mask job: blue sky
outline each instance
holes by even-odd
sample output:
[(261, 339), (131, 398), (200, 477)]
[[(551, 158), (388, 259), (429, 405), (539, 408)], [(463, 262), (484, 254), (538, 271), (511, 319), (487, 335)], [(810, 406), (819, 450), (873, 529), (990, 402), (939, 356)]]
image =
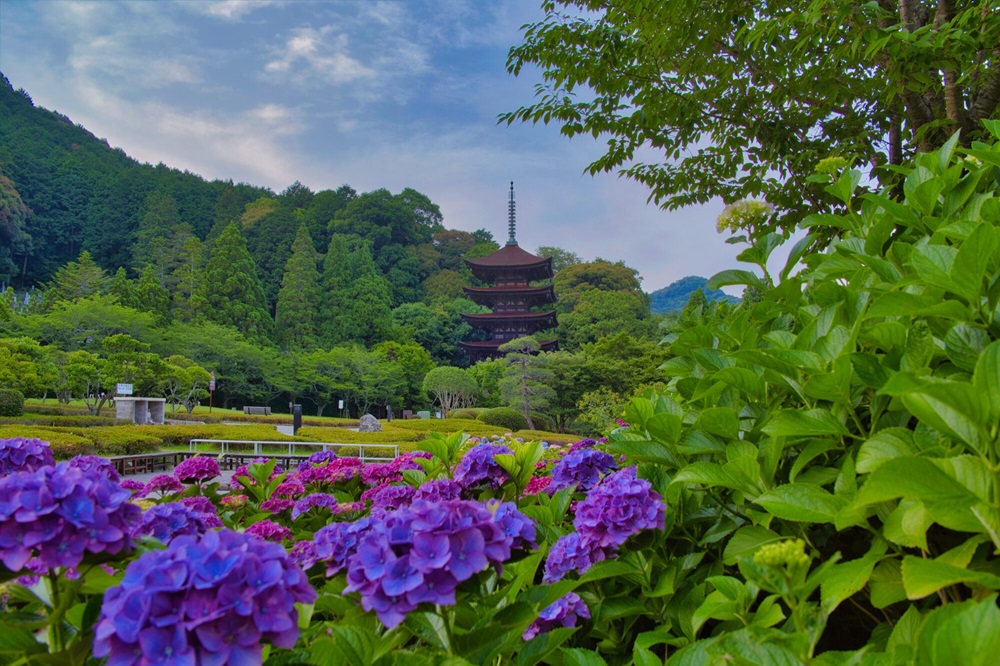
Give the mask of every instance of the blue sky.
[(315, 191), (349, 184), (357, 190), (416, 188), (441, 206), (446, 227), (471, 231), (485, 226), (500, 240), (506, 236), (508, 181), (515, 181), (520, 245), (531, 252), (540, 245), (558, 245), (589, 259), (622, 260), (640, 271), (649, 292), (687, 275), (705, 275), (735, 266), (736, 249), (714, 231), (721, 202), (668, 213), (646, 203), (647, 189), (611, 174), (585, 176), (583, 168), (603, 151), (601, 140), (563, 138), (556, 126), (496, 125), (497, 115), (531, 102), (538, 72), (526, 71), (514, 79), (504, 69), (508, 48), (520, 42), (520, 26), (543, 18), (539, 0), (395, 0), (387, 1), (259, 0), (59, 1), (0, 0), (0, 69), (16, 88), (24, 87), (39, 106), (57, 110), (140, 161), (186, 169), (210, 179), (233, 179), (282, 190), (297, 179)]

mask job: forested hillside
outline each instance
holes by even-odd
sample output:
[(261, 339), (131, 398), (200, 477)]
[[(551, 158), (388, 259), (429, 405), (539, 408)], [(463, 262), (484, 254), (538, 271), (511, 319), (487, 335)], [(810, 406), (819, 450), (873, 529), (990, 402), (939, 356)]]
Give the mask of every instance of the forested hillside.
[[(460, 315), (484, 310), (466, 298), (461, 287), (476, 284), (463, 259), (487, 255), (498, 248), (489, 230), (448, 230), (438, 205), (416, 190), (357, 192), (348, 185), (315, 192), (295, 181), (280, 193), (249, 184), (206, 180), (196, 174), (137, 162), (59, 113), (36, 107), (27, 92), (15, 89), (0, 75), (0, 364), (0, 381), (33, 396), (85, 397), (95, 405), (125, 377), (147, 394), (174, 396), (178, 405), (203, 399), (209, 370), (218, 376), (217, 402), (236, 405), (263, 402), (287, 407), (288, 399), (305, 400), (320, 412), (342, 399), (354, 414), (379, 406), (428, 407), (432, 398), (423, 389), (424, 375), (435, 366), (469, 366), (459, 342), (486, 335), (469, 327)], [(539, 335), (558, 338), (562, 351), (553, 357), (550, 383), (559, 390), (547, 406), (555, 425), (564, 426), (582, 411), (578, 404), (615, 406), (654, 377), (622, 371), (624, 360), (655, 356), (657, 331), (637, 272), (619, 261), (585, 261), (561, 247), (539, 249), (556, 258), (559, 328)], [(477, 405), (499, 405), (506, 401), (499, 388), (503, 363), (490, 362), (468, 369), (478, 386)], [(496, 224), (505, 223), (504, 211), (496, 211)], [(604, 393), (584, 396), (598, 384)]]
[(738, 298), (733, 297), (718, 289), (711, 289), (706, 286), (707, 279), (699, 276), (688, 276), (678, 280), (663, 288), (650, 293), (651, 305), (651, 311), (655, 314), (665, 314), (683, 309), (694, 291), (701, 289), (707, 301), (739, 302)]

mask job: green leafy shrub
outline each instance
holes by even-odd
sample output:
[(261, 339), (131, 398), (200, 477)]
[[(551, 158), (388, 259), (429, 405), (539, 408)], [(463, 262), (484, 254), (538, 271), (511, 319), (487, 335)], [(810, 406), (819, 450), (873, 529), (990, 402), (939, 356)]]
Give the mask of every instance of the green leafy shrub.
[(0, 389), (0, 417), (19, 417), (23, 414), (25, 398), (21, 392), (15, 389)]
[[(665, 341), (673, 357), (661, 366), (670, 379), (666, 393), (651, 391), (627, 405), (624, 416), (632, 427), (613, 430), (608, 450), (641, 462), (648, 478), (658, 479), (668, 503), (666, 542), (652, 573), (669, 583), (634, 623), (663, 633), (662, 642), (679, 648), (670, 663), (712, 663), (752, 649), (762, 663), (818, 663), (817, 654), (835, 648), (837, 660), (864, 659), (886, 664), (923, 663), (933, 650), (957, 664), (974, 657), (963, 632), (981, 616), (992, 632), (1000, 630), (996, 599), (1000, 584), (1000, 474), (1000, 181), (1000, 145), (974, 145), (965, 160), (954, 155), (954, 139), (937, 153), (919, 156), (903, 182), (904, 202), (881, 195), (852, 196), (861, 174), (850, 169), (829, 179), (827, 191), (842, 201), (845, 213), (814, 215), (802, 222), (812, 233), (795, 245), (775, 287), (765, 265), (781, 239), (768, 234), (739, 256), (761, 271), (727, 270), (708, 281), (711, 288), (742, 283), (758, 293), (738, 308), (710, 303), (668, 320)], [(808, 251), (819, 235), (836, 237), (822, 253)], [(637, 635), (617, 638), (629, 645)], [(800, 260), (807, 268), (791, 274)]]
[(477, 418), (484, 423), (502, 428), (508, 431), (512, 431), (523, 430), (527, 428), (527, 422), (523, 414), (517, 410), (509, 407), (497, 407), (485, 411)]

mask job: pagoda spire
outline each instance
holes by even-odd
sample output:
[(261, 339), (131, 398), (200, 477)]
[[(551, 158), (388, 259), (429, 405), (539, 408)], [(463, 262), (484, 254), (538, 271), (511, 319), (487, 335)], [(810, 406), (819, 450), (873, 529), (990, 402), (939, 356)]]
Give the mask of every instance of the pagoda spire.
[(516, 235), (516, 220), (515, 209), (514, 188), (513, 181), (510, 182), (510, 190), (508, 210), (508, 224), (509, 236), (506, 245), (511, 246), (517, 246)]

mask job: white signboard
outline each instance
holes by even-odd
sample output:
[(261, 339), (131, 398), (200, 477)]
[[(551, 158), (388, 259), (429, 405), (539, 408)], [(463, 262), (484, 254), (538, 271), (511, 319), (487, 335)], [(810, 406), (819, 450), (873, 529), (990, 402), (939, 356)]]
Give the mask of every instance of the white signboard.
[(133, 395), (133, 384), (123, 383), (118, 383), (116, 390), (117, 394), (122, 395)]
[(339, 405), (339, 409), (343, 409), (344, 405), (344, 401), (342, 400), (340, 400), (338, 401)]

